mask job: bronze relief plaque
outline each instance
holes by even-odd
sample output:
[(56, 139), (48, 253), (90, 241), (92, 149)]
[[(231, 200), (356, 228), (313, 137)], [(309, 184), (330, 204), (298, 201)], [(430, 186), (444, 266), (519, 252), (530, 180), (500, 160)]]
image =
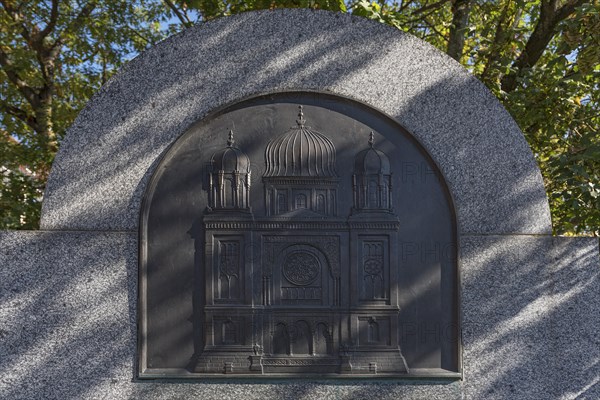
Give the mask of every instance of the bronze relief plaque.
[(140, 229), (139, 377), (144, 378), (271, 377), (460, 377), (456, 226), (451, 198), (438, 168), (419, 143), (394, 120), (358, 102), (322, 93), (275, 93), (250, 99), (224, 108), (194, 125), (166, 153), (157, 168), (144, 199)]

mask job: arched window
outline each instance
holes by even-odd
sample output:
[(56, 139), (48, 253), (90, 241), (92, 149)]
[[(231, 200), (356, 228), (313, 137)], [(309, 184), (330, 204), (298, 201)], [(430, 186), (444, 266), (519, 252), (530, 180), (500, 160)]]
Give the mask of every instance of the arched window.
[(368, 184), (368, 207), (371, 208), (377, 208), (378, 206), (377, 182), (374, 180), (370, 180)]
[(234, 206), (234, 194), (235, 196), (234, 189), (233, 178), (229, 177), (226, 177), (223, 182), (224, 182), (224, 196), (223, 203), (224, 207), (230, 208)]
[(223, 336), (223, 344), (233, 344), (237, 343), (237, 328), (234, 323), (233, 321), (229, 320), (224, 322), (222, 327), (223, 329), (222, 338)]
[(377, 322), (373, 319), (370, 319), (368, 323), (368, 341), (372, 343), (375, 342), (375, 343), (380, 341), (379, 336), (379, 326)]
[(278, 195), (278, 213), (282, 213), (287, 212), (287, 197), (285, 194), (281, 193), (279, 194)]
[(305, 194), (298, 194), (295, 199), (295, 208), (298, 209), (303, 208), (307, 208), (307, 198)]
[(325, 212), (325, 196), (321, 194), (318, 194), (316, 200), (316, 212), (324, 214)]
[(273, 354), (290, 354), (290, 341), (288, 332), (287, 327), (283, 324), (277, 324), (274, 331), (272, 341), (272, 350)]
[(292, 354), (297, 355), (303, 355), (312, 354), (312, 336), (310, 328), (306, 321), (298, 321), (292, 326), (294, 334), (293, 336), (293, 340), (290, 340), (290, 350)]
[(381, 208), (386, 208), (384, 209), (390, 208), (390, 203), (388, 193), (388, 187), (386, 183), (384, 183), (382, 187), (382, 191)]
[(319, 323), (317, 326), (315, 335), (314, 340), (314, 354), (321, 354), (319, 355), (327, 354), (332, 354), (331, 341), (331, 336), (328, 329), (327, 325), (323, 323)]

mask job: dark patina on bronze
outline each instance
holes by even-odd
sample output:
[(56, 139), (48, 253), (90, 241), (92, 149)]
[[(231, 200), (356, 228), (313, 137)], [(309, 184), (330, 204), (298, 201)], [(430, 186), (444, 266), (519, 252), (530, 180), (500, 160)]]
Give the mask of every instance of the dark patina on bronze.
[(141, 224), (140, 313), (140, 378), (171, 377), (266, 377), (459, 376), (456, 235), (451, 201), (438, 169), (416, 141), (393, 121), (367, 107), (339, 97), (315, 93), (285, 93), (259, 97), (233, 105), (193, 127), (169, 151), (158, 168), (145, 199)]

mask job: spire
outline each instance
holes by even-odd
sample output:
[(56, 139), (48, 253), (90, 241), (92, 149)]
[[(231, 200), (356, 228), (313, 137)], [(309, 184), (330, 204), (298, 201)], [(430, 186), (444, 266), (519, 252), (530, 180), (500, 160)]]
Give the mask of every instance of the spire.
[(371, 131), (369, 136), (369, 140), (368, 142), (370, 147), (373, 148), (374, 142), (374, 133), (375, 132)]
[(298, 119), (296, 121), (299, 127), (304, 127), (306, 120), (305, 122), (303, 111), (303, 107), (301, 104), (299, 107)]
[(227, 142), (228, 147), (232, 147), (235, 142), (234, 139), (233, 134), (233, 130), (230, 130), (229, 132), (229, 136)]

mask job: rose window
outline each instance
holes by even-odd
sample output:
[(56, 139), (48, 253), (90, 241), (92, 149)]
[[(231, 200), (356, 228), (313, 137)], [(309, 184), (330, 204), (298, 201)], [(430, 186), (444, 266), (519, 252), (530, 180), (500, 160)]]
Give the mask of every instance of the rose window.
[(296, 285), (303, 286), (307, 285), (313, 282), (318, 276), (320, 268), (319, 260), (312, 254), (305, 252), (296, 252), (289, 255), (284, 262), (283, 273), (286, 279), (290, 282)]

